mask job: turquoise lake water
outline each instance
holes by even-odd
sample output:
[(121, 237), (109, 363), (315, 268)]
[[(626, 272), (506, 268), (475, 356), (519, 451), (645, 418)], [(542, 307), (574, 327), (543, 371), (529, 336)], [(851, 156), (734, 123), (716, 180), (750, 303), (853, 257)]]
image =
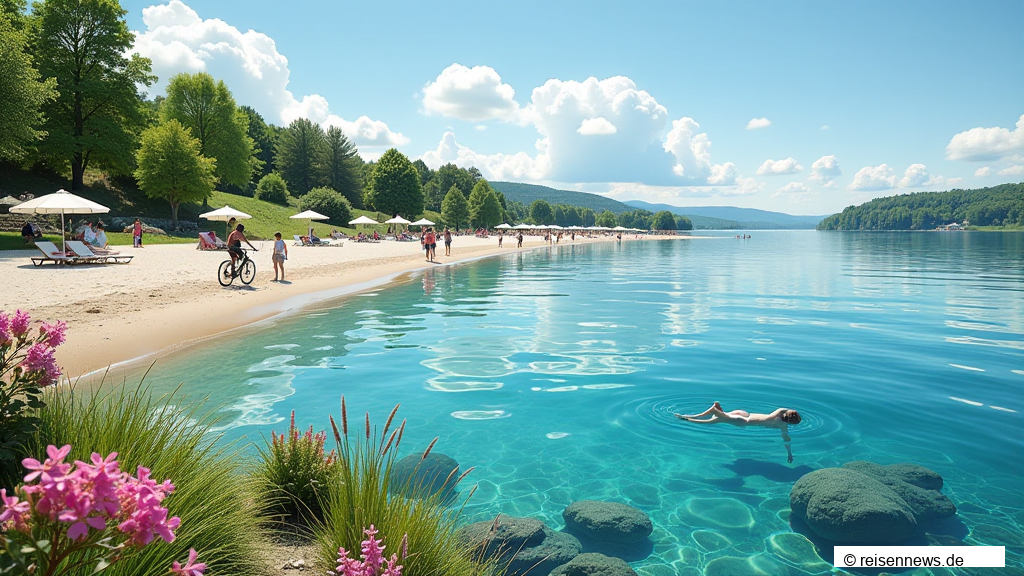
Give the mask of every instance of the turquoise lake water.
[[(711, 238), (558, 246), (411, 274), (394, 283), (184, 350), (158, 362), (148, 381), (162, 391), (184, 382), (186, 393), (223, 407), (226, 436), (256, 440), (286, 428), (291, 409), (300, 423), (326, 429), (343, 393), (351, 413), (369, 412), (378, 424), (399, 401), (408, 424), (403, 446), (412, 453), (440, 436), (435, 450), (456, 458), (479, 488), (464, 513), (467, 520), (491, 519), (497, 513), (540, 518), (557, 530), (565, 506), (579, 499), (608, 499), (634, 505), (652, 516), (654, 552), (630, 565), (647, 575), (717, 573), (816, 574), (832, 569), (806, 552), (803, 539), (791, 535), (788, 495), (794, 481), (811, 470), (863, 459), (882, 463), (915, 462), (942, 474), (946, 493), (960, 508), (959, 519), (938, 529), (970, 544), (1007, 545), (1007, 566), (1021, 567), (1024, 550), (1024, 233), (835, 233), (807, 232), (756, 232), (746, 241), (727, 234)], [(701, 412), (717, 399), (728, 409), (768, 412), (780, 405), (801, 411), (804, 423), (791, 428), (794, 463), (789, 465), (778, 431), (687, 424), (671, 414)]]

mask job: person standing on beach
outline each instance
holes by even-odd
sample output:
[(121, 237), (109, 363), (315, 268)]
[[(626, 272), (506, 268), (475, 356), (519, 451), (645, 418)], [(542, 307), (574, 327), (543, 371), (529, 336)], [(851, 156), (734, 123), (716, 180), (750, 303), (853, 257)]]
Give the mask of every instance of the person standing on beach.
[(450, 252), (452, 240), (452, 235), (450, 229), (446, 227), (444, 233), (444, 239), (446, 251), (446, 256), (450, 256)]
[[(699, 424), (710, 424), (727, 423), (741, 428), (751, 426), (780, 429), (788, 457), (788, 462), (793, 463), (793, 456), (790, 443), (791, 439), (788, 433), (788, 425), (798, 425), (802, 419), (797, 411), (785, 408), (778, 408), (770, 414), (749, 413), (743, 410), (733, 410), (729, 412), (725, 412), (720, 403), (716, 401), (710, 408), (700, 414), (692, 415), (675, 414), (676, 418)], [(711, 418), (701, 419), (706, 416)]]
[(141, 220), (137, 218), (134, 223), (133, 228), (133, 247), (138, 248), (143, 247), (142, 240), (142, 233), (143, 233)]
[(502, 247), (503, 239), (503, 232), (499, 232), (498, 245), (500, 249)]
[(436, 243), (436, 236), (432, 228), (427, 227), (423, 241), (428, 263), (429, 262), (433, 262), (435, 257)]
[(523, 233), (521, 232), (520, 231), (517, 237), (518, 242), (517, 244), (517, 248), (521, 248), (523, 243)]
[(274, 281), (278, 281), (278, 272), (280, 269), (280, 281), (284, 282), (285, 278), (284, 263), (287, 258), (287, 244), (283, 241), (281, 232), (277, 232), (275, 235), (275, 239), (272, 257), (272, 259), (275, 275)]

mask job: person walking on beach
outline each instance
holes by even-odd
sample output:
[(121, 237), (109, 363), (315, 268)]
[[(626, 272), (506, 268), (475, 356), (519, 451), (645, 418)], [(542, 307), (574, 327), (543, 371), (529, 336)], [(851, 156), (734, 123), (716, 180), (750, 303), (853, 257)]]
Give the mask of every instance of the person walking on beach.
[(436, 243), (436, 236), (432, 228), (427, 227), (423, 240), (428, 262), (433, 262), (435, 257)]
[[(786, 448), (789, 462), (793, 463), (793, 455), (791, 449), (791, 438), (788, 433), (788, 425), (798, 425), (802, 419), (797, 411), (785, 408), (778, 408), (770, 414), (750, 413), (743, 410), (733, 410), (726, 413), (717, 400), (710, 408), (700, 414), (692, 415), (674, 414), (677, 418), (691, 422), (702, 424), (711, 424), (726, 423), (741, 427), (753, 426), (779, 429)], [(709, 415), (711, 418), (702, 418)]]
[(283, 241), (281, 232), (277, 232), (275, 235), (275, 239), (272, 258), (275, 276), (274, 281), (278, 281), (278, 272), (280, 269), (280, 281), (284, 282), (285, 278), (284, 263), (287, 258), (287, 254), (288, 252), (286, 243)]
[(523, 236), (522, 232), (520, 232), (517, 237), (518, 242), (517, 244), (517, 248), (521, 248), (523, 243)]
[(452, 240), (452, 235), (450, 229), (446, 227), (444, 233), (444, 239), (446, 251), (446, 256), (450, 256), (450, 252)]
[(142, 236), (143, 232), (141, 220), (137, 218), (133, 225), (133, 247), (139, 248), (143, 247), (142, 240)]
[(502, 247), (503, 239), (503, 232), (499, 232), (498, 245), (500, 249)]

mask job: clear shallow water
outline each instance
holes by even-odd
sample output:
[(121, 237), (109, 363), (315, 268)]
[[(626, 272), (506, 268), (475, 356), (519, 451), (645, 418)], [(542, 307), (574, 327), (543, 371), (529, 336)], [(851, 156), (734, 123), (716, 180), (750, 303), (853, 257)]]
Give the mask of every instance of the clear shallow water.
[[(826, 573), (830, 568), (806, 552), (806, 541), (789, 533), (788, 494), (794, 480), (807, 471), (863, 458), (881, 463), (914, 462), (941, 472), (963, 523), (942, 528), (969, 543), (1007, 545), (1007, 565), (1021, 567), (1024, 535), (1024, 234), (900, 234), (756, 232), (753, 239), (720, 238), (558, 247), (427, 271), (379, 290), (342, 299), (309, 312), (197, 346), (160, 361), (148, 378), (161, 391), (183, 382), (187, 394), (222, 406), (227, 437), (256, 439), (284, 429), (293, 408), (299, 422), (326, 429), (343, 393), (350, 409), (381, 422), (396, 402), (409, 422), (404, 446), (421, 451), (434, 436), (441, 436), (436, 449), (470, 467), (479, 489), (466, 510), (467, 520), (491, 519), (497, 513), (537, 517), (560, 529), (563, 507), (578, 499), (611, 499), (646, 510), (655, 524), (653, 554), (631, 565), (643, 574), (695, 574), (711, 565), (711, 571), (777, 574)], [(778, 432), (686, 424), (671, 414), (700, 412), (716, 399), (726, 407), (766, 412), (783, 405), (801, 411), (805, 422), (791, 429), (795, 462), (788, 466)]]

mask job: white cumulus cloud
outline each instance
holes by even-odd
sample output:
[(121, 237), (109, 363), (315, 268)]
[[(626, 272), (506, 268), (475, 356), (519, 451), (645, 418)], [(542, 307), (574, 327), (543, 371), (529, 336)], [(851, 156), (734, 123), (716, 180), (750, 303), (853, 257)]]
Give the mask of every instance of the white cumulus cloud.
[(787, 197), (790, 201), (799, 203), (809, 201), (813, 195), (809, 188), (804, 183), (798, 182), (790, 182), (772, 194), (772, 198)]
[(837, 157), (833, 155), (827, 155), (820, 158), (812, 164), (810, 180), (824, 183), (825, 187), (834, 185), (834, 179), (842, 174)]
[(982, 177), (988, 176), (991, 172), (991, 168), (987, 166), (977, 169), (975, 172), (975, 176)]
[(220, 19), (202, 19), (197, 12), (180, 0), (172, 0), (166, 4), (156, 5), (143, 9), (143, 19), (146, 29), (136, 33), (134, 51), (152, 60), (154, 73), (160, 80), (149, 89), (151, 95), (163, 94), (170, 77), (183, 72), (191, 73), (206, 72), (226, 83), (240, 105), (250, 105), (272, 123), (286, 124), (298, 117), (306, 117), (318, 124), (340, 126), (357, 146), (398, 146), (409, 142), (402, 134), (391, 131), (384, 122), (372, 120), (363, 116), (351, 123), (331, 113), (327, 99), (317, 94), (305, 95), (298, 99), (288, 89), (290, 72), (287, 58), (278, 52), (274, 40), (265, 34), (250, 30), (244, 32)]
[(471, 121), (478, 121), (494, 119), (510, 120), (515, 118), (519, 112), (519, 106), (515, 99), (515, 91), (511, 86), (502, 82), (500, 76), (493, 68), (486, 66), (475, 66), (471, 68), (454, 63), (442, 71), (434, 81), (427, 83), (423, 90), (423, 107), (427, 113)]
[(879, 191), (892, 189), (896, 187), (896, 176), (891, 168), (886, 164), (882, 164), (878, 166), (867, 166), (860, 169), (855, 175), (852, 183), (846, 189), (853, 191)]
[(453, 131), (446, 132), (437, 149), (424, 153), (423, 160), (430, 166), (454, 161), (461, 165), (476, 165), (489, 179), (516, 178), (573, 183), (604, 182), (627, 182), (658, 186), (736, 186), (738, 175), (734, 163), (713, 163), (711, 159), (711, 141), (694, 120), (686, 117), (671, 121), (667, 109), (628, 78), (619, 76), (601, 80), (591, 77), (581, 82), (552, 79), (532, 91), (530, 103), (520, 109), (516, 119), (522, 126), (532, 126), (538, 133), (535, 156), (525, 153), (484, 155), (457, 143)]
[(946, 148), (947, 158), (953, 160), (981, 161), (1001, 159), (1016, 154), (1024, 152), (1024, 114), (1017, 121), (1015, 130), (999, 127), (986, 128), (978, 127), (954, 135)]
[(1006, 176), (1007, 175), (1020, 175), (1024, 174), (1024, 165), (1014, 165), (999, 171), (998, 174)]
[(907, 188), (920, 187), (943, 184), (946, 180), (940, 176), (933, 176), (929, 174), (925, 165), (918, 163), (912, 165), (907, 168), (903, 177), (899, 180), (898, 185)]
[(748, 121), (746, 128), (748, 130), (760, 129), (768, 127), (772, 124), (770, 120), (764, 117), (759, 118), (754, 118)]
[(589, 118), (582, 121), (576, 132), (582, 135), (608, 135), (616, 133), (617, 129), (613, 124), (603, 117)]
[(798, 173), (804, 169), (794, 158), (790, 157), (783, 160), (776, 161), (771, 159), (766, 160), (756, 171), (756, 175), (781, 175)]

